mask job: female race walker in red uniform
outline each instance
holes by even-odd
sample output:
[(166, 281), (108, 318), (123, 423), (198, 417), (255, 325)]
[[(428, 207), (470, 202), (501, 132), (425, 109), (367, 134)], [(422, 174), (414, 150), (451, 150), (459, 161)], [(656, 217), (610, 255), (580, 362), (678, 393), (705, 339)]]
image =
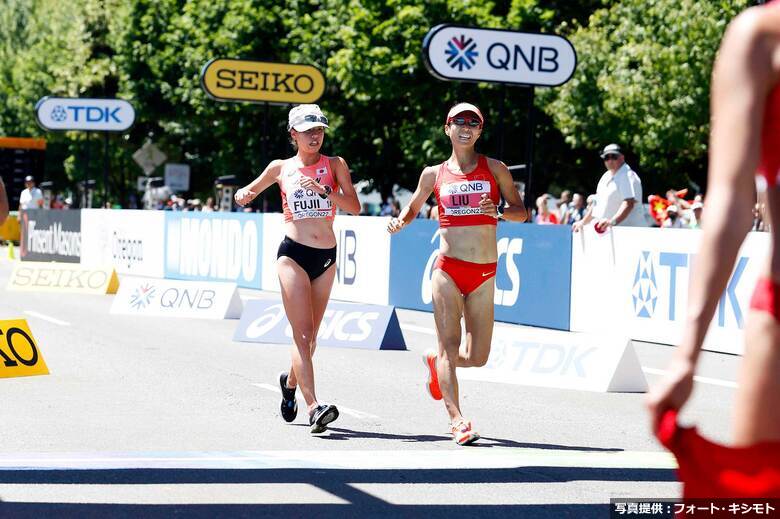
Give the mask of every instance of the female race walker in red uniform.
[[(432, 283), (434, 314), (438, 338), (438, 355), (431, 351), (423, 357), (429, 370), (428, 389), (434, 399), (443, 399), (449, 416), (454, 441), (461, 445), (473, 443), (480, 437), (469, 421), (465, 420), (460, 411), (456, 367), (484, 366), (489, 356), (494, 322), (494, 280), (497, 262), (496, 224), (499, 218), (520, 222), (525, 221), (527, 214), (508, 169), (502, 162), (477, 153), (474, 147), (482, 132), (484, 118), (477, 106), (462, 102), (450, 109), (445, 121), (444, 130), (452, 145), (452, 153), (448, 160), (439, 165), (426, 167), (422, 172), (417, 188), (408, 205), (387, 225), (390, 233), (396, 233), (413, 220), (433, 191), (437, 201), (440, 226), (440, 255), (435, 262)], [(461, 316), (465, 317), (466, 341), (461, 348)], [(502, 196), (509, 206), (504, 207), (500, 202)]]
[(780, 228), (780, 190), (777, 185), (780, 172), (780, 0), (763, 6), (751, 8), (740, 15), (730, 24), (719, 51), (713, 74), (711, 107), (712, 125), (709, 148), (709, 169), (708, 190), (700, 250), (696, 258), (689, 290), (686, 327), (665, 380), (652, 390), (647, 400), (655, 429), (666, 411), (681, 409), (692, 392), (694, 371), (699, 352), (716, 307), (729, 279), (739, 248), (751, 226), (751, 209), (755, 202), (754, 181), (760, 192), (764, 190), (768, 204), (768, 218), (771, 224), (771, 252), (752, 298), (745, 333), (744, 357), (740, 373), (733, 418), (734, 442), (737, 446), (745, 446), (766, 440), (780, 441), (780, 247), (777, 232)]
[(312, 433), (322, 432), (339, 414), (336, 406), (320, 404), (316, 398), (312, 356), (316, 347), (316, 339), (335, 277), (336, 245), (333, 223), (336, 207), (350, 213), (358, 214), (360, 207), (347, 164), (342, 157), (327, 157), (320, 152), (328, 122), (318, 105), (298, 105), (289, 111), (288, 129), (297, 153), (292, 158), (272, 161), (257, 179), (235, 193), (235, 201), (242, 206), (250, 202), (273, 183), (277, 183), (281, 189), (284, 218), (285, 237), (278, 250), (277, 266), (284, 308), (293, 332), (292, 365), (290, 371), (281, 373), (279, 379), (282, 392), (281, 413), (285, 422), (292, 422), (297, 415), (296, 388), (299, 384), (307, 406)]

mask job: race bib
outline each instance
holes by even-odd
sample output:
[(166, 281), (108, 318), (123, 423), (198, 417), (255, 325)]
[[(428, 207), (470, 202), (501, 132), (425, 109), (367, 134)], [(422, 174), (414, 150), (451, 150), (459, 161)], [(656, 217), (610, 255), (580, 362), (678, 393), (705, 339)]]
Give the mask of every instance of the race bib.
[(331, 216), (332, 212), (332, 204), (331, 200), (310, 189), (305, 189), (297, 185), (287, 193), (287, 204), (294, 220), (309, 218), (327, 218)]
[(444, 209), (444, 214), (448, 216), (459, 216), (483, 214), (479, 204), (483, 194), (490, 195), (490, 182), (486, 180), (473, 180), (450, 183), (442, 183), (439, 194), (441, 203)]

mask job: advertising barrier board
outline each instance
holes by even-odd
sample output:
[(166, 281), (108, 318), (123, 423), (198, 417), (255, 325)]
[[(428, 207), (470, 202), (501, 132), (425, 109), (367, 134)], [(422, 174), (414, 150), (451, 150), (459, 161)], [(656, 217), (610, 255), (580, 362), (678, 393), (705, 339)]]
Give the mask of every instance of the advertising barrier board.
[(260, 233), (262, 226), (260, 215), (239, 213), (220, 213), (182, 212), (165, 211), (165, 241), (164, 274), (166, 278), (189, 280), (236, 282), (239, 286), (259, 289), (261, 285), (261, 273), (262, 243)]
[(164, 277), (164, 236), (165, 216), (163, 211), (126, 210), (83, 209), (81, 219), (82, 236), (81, 251), (81, 264), (85, 266), (112, 265), (118, 273), (150, 277)]
[[(370, 305), (330, 301), (327, 307), (317, 337), (317, 346), (387, 350), (405, 350), (406, 346), (394, 308), (390, 306)], [(278, 299), (255, 299), (247, 302), (234, 336), (234, 341), (290, 344), (292, 340), (292, 331), (286, 316), (282, 302)]]
[(13, 320), (0, 320), (0, 378), (39, 375), (48, 375), (49, 371), (38, 346), (27, 323), (24, 319), (15, 319)]
[(243, 306), (235, 283), (200, 282), (132, 277), (126, 277), (123, 281), (111, 307), (110, 313), (118, 314), (173, 317), (185, 317), (207, 319), (240, 319)]
[(20, 256), (23, 261), (53, 261), (75, 263), (79, 263), (81, 256), (81, 212), (77, 210), (55, 210), (34, 209), (21, 211), (21, 225)]
[(46, 262), (25, 262), (16, 264), (8, 281), (7, 290), (81, 293), (102, 294), (113, 294), (117, 292), (119, 281), (115, 270), (110, 267), (87, 267), (79, 264)]

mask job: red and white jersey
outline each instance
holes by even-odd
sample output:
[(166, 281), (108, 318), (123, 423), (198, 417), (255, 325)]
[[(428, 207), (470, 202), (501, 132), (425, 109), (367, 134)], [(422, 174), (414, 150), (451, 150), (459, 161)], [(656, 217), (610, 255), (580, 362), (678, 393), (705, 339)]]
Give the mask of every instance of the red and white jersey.
[(312, 178), (318, 183), (324, 186), (330, 186), (334, 192), (337, 188), (335, 177), (330, 166), (330, 158), (322, 154), (320, 159), (316, 164), (309, 166), (301, 166), (296, 156), (284, 161), (279, 179), (279, 183), (281, 191), (284, 219), (285, 223), (296, 220), (311, 218), (323, 218), (332, 220), (335, 216), (335, 207), (329, 199), (310, 189), (301, 188), (300, 182), (304, 176)]
[(466, 174), (450, 172), (446, 161), (440, 165), (435, 182), (434, 191), (438, 206), (440, 227), (468, 226), (477, 225), (497, 225), (497, 220), (493, 217), (482, 212), (479, 204), (483, 194), (487, 194), (497, 206), (500, 201), (500, 192), (496, 181), (488, 165), (487, 158), (483, 155), (479, 155), (477, 166), (472, 172)]

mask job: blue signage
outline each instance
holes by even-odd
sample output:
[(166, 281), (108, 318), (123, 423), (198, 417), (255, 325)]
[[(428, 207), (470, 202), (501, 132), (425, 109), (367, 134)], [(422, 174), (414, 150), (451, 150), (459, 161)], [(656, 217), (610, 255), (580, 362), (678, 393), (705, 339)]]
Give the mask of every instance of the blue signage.
[(259, 289), (261, 285), (262, 220), (259, 214), (226, 213), (175, 212), (169, 211), (165, 213), (165, 254), (164, 261), (166, 278), (175, 279), (236, 282), (239, 286)]
[[(569, 329), (572, 246), (571, 229), (567, 226), (538, 226), (504, 222), (499, 224), (497, 232), (498, 262), (495, 297), (495, 319), (499, 321), (565, 330)], [(438, 255), (439, 243), (438, 222), (427, 220), (414, 220), (410, 225), (391, 237), (391, 253), (389, 303), (399, 307), (419, 310), (432, 311), (431, 279), (433, 264)]]
[(116, 131), (124, 131), (131, 127), (135, 119), (135, 110), (129, 102), (119, 99), (64, 98), (52, 97), (44, 97), (36, 104), (36, 114), (39, 125), (48, 130)]
[[(317, 337), (317, 346), (390, 350), (406, 350), (405, 343), (395, 311), (392, 306), (362, 304), (331, 301), (327, 306)], [(234, 336), (234, 341), (245, 342), (276, 343), (286, 344), (292, 342), (292, 333), (281, 299), (250, 300), (246, 304)]]

